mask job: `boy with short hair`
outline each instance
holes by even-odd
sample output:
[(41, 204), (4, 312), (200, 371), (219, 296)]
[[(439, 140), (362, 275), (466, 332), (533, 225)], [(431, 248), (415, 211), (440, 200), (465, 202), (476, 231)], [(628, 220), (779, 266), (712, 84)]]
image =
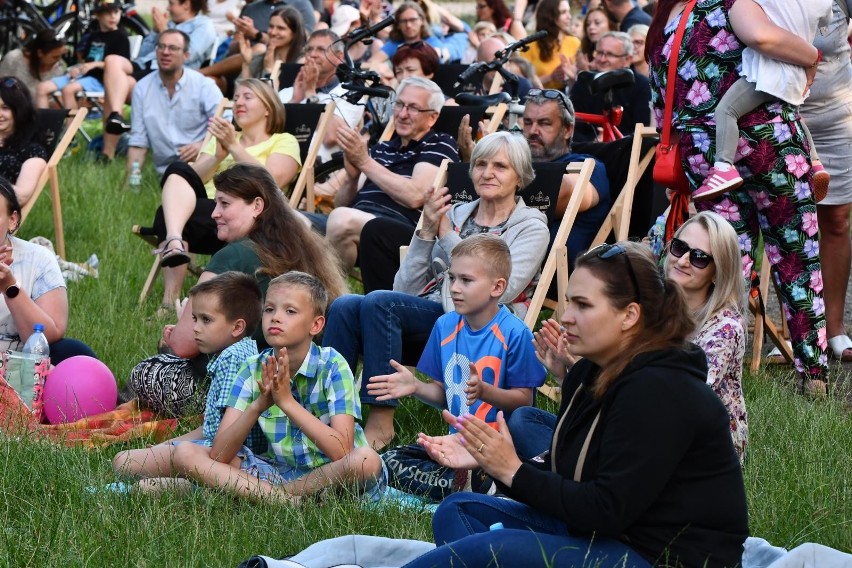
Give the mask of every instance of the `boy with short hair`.
[[(410, 370), (395, 361), (390, 362), (396, 373), (371, 377), (367, 392), (383, 400), (412, 396), (440, 409), (446, 408), (457, 418), (471, 412), (496, 428), (499, 409), (509, 413), (517, 407), (532, 405), (534, 389), (543, 384), (546, 372), (536, 356), (531, 332), (524, 323), (498, 302), (504, 291), (511, 272), (511, 259), (508, 245), (498, 236), (486, 233), (468, 237), (455, 246), (451, 254), (451, 264), (448, 272), (455, 311), (444, 314), (437, 320), (416, 369), (431, 378), (429, 382), (419, 381)], [(453, 473), (431, 461), (419, 445), (394, 448), (382, 455), (389, 470), (391, 484), (400, 489), (429, 496), (437, 500), (462, 487), (450, 483)], [(417, 474), (421, 471), (429, 471), (428, 475)]]
[[(113, 466), (116, 473), (146, 478), (174, 476), (172, 456), (176, 441), (192, 441), (210, 447), (218, 430), (239, 369), (244, 362), (258, 353), (256, 343), (251, 336), (261, 320), (261, 292), (255, 277), (241, 272), (227, 271), (194, 286), (190, 291), (195, 339), (200, 352), (211, 355), (207, 368), (207, 377), (210, 381), (202, 426), (189, 433), (150, 448), (122, 451), (114, 457)], [(259, 429), (250, 434), (245, 443), (251, 447), (264, 449), (265, 439)], [(151, 489), (163, 483), (150, 480), (140, 485), (142, 490)]]
[(37, 107), (47, 108), (50, 94), (61, 89), (63, 107), (70, 110), (78, 108), (76, 94), (81, 91), (92, 91), (101, 92), (105, 89), (102, 83), (104, 62), (107, 55), (119, 55), (130, 59), (129, 35), (119, 25), (122, 15), (122, 4), (111, 0), (103, 0), (95, 6), (94, 11), (98, 24), (98, 29), (84, 36), (77, 54), (81, 63), (70, 67), (66, 74), (40, 83), (37, 92)]
[[(282, 503), (297, 501), (299, 496), (314, 493), (326, 487), (354, 483), (377, 489), (381, 487), (384, 475), (381, 459), (368, 445), (362, 429), (355, 421), (360, 415), (360, 404), (351, 371), (342, 356), (332, 349), (318, 347), (312, 339), (323, 330), (328, 299), (327, 291), (318, 279), (306, 273), (291, 271), (270, 281), (262, 315), (264, 337), (271, 348), (246, 361), (240, 370), (218, 432), (211, 449), (192, 444), (181, 444), (174, 451), (175, 466), (180, 475), (206, 486), (226, 489), (243, 496), (268, 499)], [(242, 445), (247, 434), (258, 423), (269, 443), (268, 451), (259, 455)]]

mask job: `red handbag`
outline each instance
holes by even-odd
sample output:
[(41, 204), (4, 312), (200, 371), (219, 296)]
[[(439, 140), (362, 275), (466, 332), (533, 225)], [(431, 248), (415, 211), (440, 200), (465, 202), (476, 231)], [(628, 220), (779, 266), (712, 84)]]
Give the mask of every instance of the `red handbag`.
[(666, 88), (666, 93), (661, 140), (656, 148), (655, 157), (655, 162), (652, 175), (655, 182), (680, 193), (687, 195), (690, 189), (689, 182), (684, 171), (679, 148), (679, 140), (672, 140), (671, 131), (674, 90), (679, 52), (682, 43), (686, 25), (690, 14), (697, 0), (691, 0), (684, 8), (672, 45), (669, 61)]

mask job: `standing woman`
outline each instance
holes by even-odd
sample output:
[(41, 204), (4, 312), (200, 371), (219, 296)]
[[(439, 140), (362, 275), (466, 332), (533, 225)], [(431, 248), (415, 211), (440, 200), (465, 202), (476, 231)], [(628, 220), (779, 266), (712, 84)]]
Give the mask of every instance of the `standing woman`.
[(285, 119), (284, 110), (270, 84), (259, 79), (245, 79), (237, 82), (234, 100), (234, 120), (240, 131), (231, 122), (220, 117), (211, 118), (209, 129), (210, 139), (192, 165), (179, 161), (170, 165), (162, 177), (162, 206), (155, 217), (154, 226), (163, 245), (160, 250), (160, 264), (163, 269), (165, 286), (162, 306), (171, 306), (179, 296), (189, 260), (188, 251), (213, 254), (225, 245), (217, 236), (217, 226), (211, 215), (215, 205), (213, 176), (236, 163), (251, 164), (265, 167), (278, 187), (287, 188), (299, 171), (301, 160), (298, 142), (291, 134), (282, 132)]
[(30, 93), (35, 93), (39, 83), (64, 74), (66, 67), (61, 58), (67, 53), (67, 48), (63, 40), (56, 37), (54, 30), (50, 28), (40, 31), (22, 48), (15, 49), (3, 55), (0, 61), (0, 75), (8, 75), (15, 76), (26, 85)]
[[(804, 390), (825, 393), (827, 382), (826, 332), (816, 210), (812, 192), (812, 175), (806, 143), (794, 106), (773, 101), (740, 118), (739, 146), (736, 158), (745, 184), (729, 193), (696, 205), (701, 210), (714, 210), (733, 225), (738, 234), (743, 257), (742, 268), (746, 277), (750, 276), (762, 237), (769, 261), (776, 269), (775, 276), (791, 335), (795, 363)], [(752, 2), (732, 2), (728, 0), (703, 0), (695, 5), (686, 24), (683, 41), (679, 52), (675, 85), (667, 85), (668, 55), (686, 3), (678, 0), (661, 0), (648, 34), (646, 47), (656, 124), (661, 124), (666, 89), (674, 89), (672, 128), (680, 138), (681, 159), (692, 191), (699, 187), (715, 158), (714, 111), (721, 97), (737, 79), (744, 42), (769, 57), (807, 68), (812, 79), (817, 67), (818, 49), (800, 38), (772, 24), (759, 6)], [(746, 24), (734, 26), (732, 21)]]
[(303, 19), (300, 12), (292, 7), (286, 6), (275, 11), (270, 15), (268, 32), (269, 42), (264, 53), (254, 54), (249, 39), (241, 37), (240, 52), (243, 59), (241, 78), (262, 78), (271, 76), (275, 63), (280, 60), (284, 63), (296, 63), (302, 58), (307, 38)]
[(529, 50), (520, 54), (532, 63), (536, 74), (545, 88), (564, 89), (568, 83), (576, 79), (576, 69), (574, 58), (580, 46), (580, 40), (570, 34), (572, 19), (568, 0), (541, 0), (536, 10), (536, 31), (547, 31), (546, 37), (530, 45)]
[[(810, 129), (816, 148), (831, 179), (828, 196), (816, 205), (820, 229), (820, 250), (827, 253), (822, 259), (822, 281), (824, 292), (829, 356), (845, 362), (852, 361), (852, 341), (845, 331), (844, 318), (846, 293), (849, 281), (852, 246), (850, 239), (850, 215), (852, 207), (852, 170), (848, 167), (849, 153), (849, 142), (852, 138), (852, 67), (849, 44), (846, 40), (849, 18), (850, 0), (832, 1), (832, 17), (828, 26), (818, 28), (814, 44), (823, 54), (810, 94), (799, 110)], [(846, 6), (846, 12), (840, 6), (840, 2)]]
[[(470, 414), (456, 420), (445, 411), (444, 417), (462, 436), (418, 437), (432, 458), (448, 468), (483, 468), (510, 499), (468, 492), (453, 494), (439, 505), (432, 522), (437, 549), (408, 564), (407, 568), (456, 565), (475, 566), (626, 566), (644, 568), (654, 565), (718, 568), (740, 565), (748, 527), (747, 504), (741, 468), (731, 443), (726, 409), (705, 384), (706, 360), (700, 349), (687, 343), (695, 326), (678, 285), (661, 275), (649, 249), (638, 243), (625, 242), (597, 247), (578, 258), (567, 287), (567, 305), (561, 321), (573, 353), (582, 357), (565, 378), (559, 415), (549, 454), (541, 462), (520, 460), (501, 413), (498, 432)], [(488, 530), (499, 521), (505, 530)]]
[(30, 91), (20, 79), (12, 76), (0, 77), (0, 176), (11, 182), (19, 203), (23, 205), (27, 203), (35, 191), (37, 183), (47, 165), (47, 151), (37, 135), (36, 113)]

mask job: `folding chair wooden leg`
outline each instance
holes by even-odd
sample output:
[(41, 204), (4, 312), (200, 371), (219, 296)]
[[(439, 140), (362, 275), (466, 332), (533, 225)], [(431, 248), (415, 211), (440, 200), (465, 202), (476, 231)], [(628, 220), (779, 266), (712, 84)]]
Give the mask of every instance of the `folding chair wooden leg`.
[(786, 332), (786, 321), (779, 327), (765, 314), (765, 307), (769, 297), (769, 283), (771, 279), (771, 266), (767, 257), (764, 252), (759, 279), (759, 292), (763, 302), (762, 306), (758, 299), (753, 297), (749, 297), (749, 307), (754, 316), (752, 360), (750, 368), (753, 373), (759, 368), (762, 356), (764, 340), (764, 333), (768, 334), (771, 340), (789, 363), (793, 363), (793, 353), (785, 338)]
[(155, 282), (160, 271), (159, 256), (155, 256), (153, 263), (144, 284), (140, 294), (138, 303), (141, 305), (145, 302)]
[(58, 172), (56, 166), (50, 168), (48, 173), (53, 210), (53, 215), (55, 231), (56, 245), (56, 249), (58, 253), (63, 259), (67, 258), (65, 249), (64, 228), (61, 205)]

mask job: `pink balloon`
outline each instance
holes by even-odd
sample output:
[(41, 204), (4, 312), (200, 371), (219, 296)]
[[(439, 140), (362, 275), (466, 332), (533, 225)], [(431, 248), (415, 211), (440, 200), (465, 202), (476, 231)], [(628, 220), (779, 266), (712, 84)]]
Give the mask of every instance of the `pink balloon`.
[(81, 418), (113, 410), (116, 406), (118, 393), (117, 383), (112, 373), (105, 364), (94, 358), (80, 355), (69, 358), (61, 362), (52, 369), (45, 381), (43, 410), (48, 421), (52, 424), (57, 424), (76, 421)]

